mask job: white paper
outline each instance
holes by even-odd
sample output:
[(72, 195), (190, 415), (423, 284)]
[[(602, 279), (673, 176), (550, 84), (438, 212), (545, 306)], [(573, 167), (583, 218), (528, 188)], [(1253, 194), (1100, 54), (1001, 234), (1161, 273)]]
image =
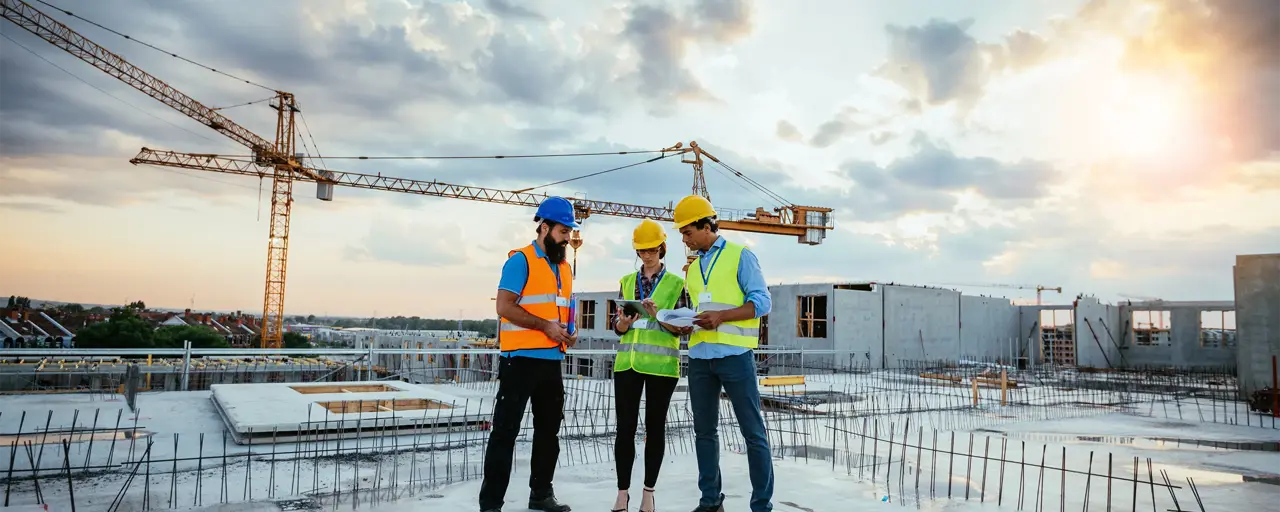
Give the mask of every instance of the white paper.
[(678, 327), (690, 327), (694, 326), (693, 321), (696, 314), (691, 308), (681, 308), (673, 310), (660, 310), (657, 314), (657, 319), (661, 322)]

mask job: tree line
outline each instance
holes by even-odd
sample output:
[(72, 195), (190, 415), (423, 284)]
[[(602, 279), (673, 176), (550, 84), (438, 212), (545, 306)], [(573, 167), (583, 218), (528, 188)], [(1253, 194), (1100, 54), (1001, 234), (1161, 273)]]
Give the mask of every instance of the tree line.
[[(137, 314), (146, 307), (139, 301), (126, 306), (112, 309), (109, 321), (94, 323), (79, 330), (75, 336), (75, 344), (77, 348), (184, 348), (184, 341), (190, 341), (193, 348), (230, 348), (230, 344), (225, 337), (210, 327), (202, 325), (186, 325), (153, 327), (151, 323)], [(308, 348), (312, 346), (305, 336), (294, 332), (284, 333), (283, 344), (285, 348)]]
[(401, 316), (360, 319), (345, 318), (334, 320), (332, 327), (343, 328), (359, 327), (394, 330), (451, 330), (474, 331), (487, 336), (495, 336), (497, 331), (497, 323), (495, 319), (477, 320), (461, 320), (421, 318), (416, 316), (409, 317)]
[[(230, 347), (225, 339), (211, 328), (204, 326), (165, 326), (154, 328), (138, 314), (148, 309), (144, 301), (138, 300), (121, 307), (107, 309), (100, 307), (86, 308), (79, 304), (67, 303), (49, 308), (65, 315), (79, 316), (87, 313), (110, 314), (110, 321), (91, 324), (80, 329), (75, 336), (77, 347), (92, 348), (182, 348), (184, 340), (192, 341), (195, 348), (209, 348)], [(292, 322), (325, 325), (340, 328), (359, 327), (392, 330), (409, 330), (474, 331), (489, 337), (496, 336), (498, 322), (494, 319), (476, 320), (461, 320), (397, 316), (378, 318), (318, 318), (313, 315), (291, 317)], [(305, 337), (297, 333), (285, 333), (284, 345), (289, 348), (310, 346)], [(8, 300), (8, 308), (30, 307), (30, 298), (11, 295)]]

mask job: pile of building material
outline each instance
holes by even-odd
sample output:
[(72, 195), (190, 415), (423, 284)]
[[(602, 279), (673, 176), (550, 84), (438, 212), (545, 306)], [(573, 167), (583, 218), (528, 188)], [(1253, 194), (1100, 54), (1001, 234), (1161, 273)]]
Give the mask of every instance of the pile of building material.
[(238, 444), (267, 444), (275, 442), (311, 441), (392, 435), (428, 434), (488, 429), (492, 415), (484, 412), (479, 401), (462, 399), (432, 387), (392, 381), (382, 381), (340, 383), (262, 383), (213, 385), (211, 398), (228, 431)]

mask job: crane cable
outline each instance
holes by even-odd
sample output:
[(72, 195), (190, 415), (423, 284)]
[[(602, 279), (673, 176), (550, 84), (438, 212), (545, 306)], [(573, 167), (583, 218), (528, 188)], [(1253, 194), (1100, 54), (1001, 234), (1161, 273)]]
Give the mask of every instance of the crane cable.
[(537, 189), (565, 183), (613, 172), (653, 162), (679, 154), (680, 153), (668, 153), (645, 160), (625, 165), (570, 178), (541, 185), (513, 191), (517, 193), (522, 193)]
[(276, 96), (273, 96), (265, 98), (237, 104), (235, 104), (223, 107), (214, 107), (210, 110), (216, 111), (225, 110), (238, 107), (251, 105), (271, 100), (276, 98)]
[(276, 89), (248, 80), (200, 63), (135, 38), (75, 14), (71, 11), (59, 7), (44, 0), (35, 0), (51, 8), (62, 12), (67, 15), (78, 19), (131, 41), (141, 44), (154, 50), (168, 55), (213, 72), (269, 91), (276, 92)]
[(187, 128), (165, 119), (111, 93), (93, 84), (69, 70), (48, 59), (32, 49), (14, 39), (7, 34), (0, 32), (1, 36), (28, 52), (52, 66), (90, 87), (119, 102), (153, 118), (168, 124), (193, 135), (212, 142), (216, 142), (215, 140), (202, 134), (193, 131)]
[[(320, 161), (322, 168), (327, 168), (327, 164), (324, 163), (324, 158), (321, 153), (312, 131), (309, 126), (305, 118), (305, 114), (299, 109), (298, 113), (303, 125), (304, 130), (307, 136), (311, 141), (311, 146), (314, 150), (316, 156)], [(304, 138), (303, 143), (305, 149), (306, 147), (306, 142)]]
[(767, 195), (773, 199), (780, 202), (782, 206), (791, 206), (795, 204), (787, 200), (780, 195), (751, 178), (747, 176), (743, 173), (732, 167), (722, 161), (717, 161), (717, 163), (732, 173), (737, 177), (741, 179)]
[[(640, 150), (634, 151), (596, 152), (540, 154), (492, 155), (422, 155), (400, 156), (330, 156), (316, 157), (326, 160), (330, 159), (335, 160), (456, 160), (479, 159), (515, 159), (563, 157), (633, 155), (663, 153), (663, 150)], [(253, 158), (252, 155), (218, 154), (212, 156), (227, 158)], [(312, 144), (316, 145), (313, 137)], [(306, 123), (304, 119), (304, 128)]]
[(453, 156), (425, 155), (391, 156), (334, 156), (324, 157), (325, 159), (342, 160), (450, 160), (473, 159), (507, 159), (530, 158), (567, 157), (625, 155), (661, 153), (664, 150), (640, 150), (635, 151), (592, 152), (570, 153), (537, 154), (499, 155), (475, 155)]

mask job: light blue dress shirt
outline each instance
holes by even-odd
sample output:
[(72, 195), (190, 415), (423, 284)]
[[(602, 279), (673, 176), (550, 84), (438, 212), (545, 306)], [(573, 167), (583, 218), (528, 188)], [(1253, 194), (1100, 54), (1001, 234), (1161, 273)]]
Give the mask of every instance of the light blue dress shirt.
[[(759, 318), (769, 313), (771, 306), (771, 297), (756, 255), (744, 247), (737, 271), (737, 280), (746, 300), (755, 305), (755, 318)], [(734, 356), (749, 352), (747, 348), (716, 343), (704, 342), (690, 347), (688, 355), (694, 359), (713, 359)], [(722, 236), (715, 241), (710, 249), (698, 253), (702, 268), (707, 269), (714, 257), (724, 248), (726, 241)], [(702, 279), (702, 275), (689, 275), (687, 279)]]

